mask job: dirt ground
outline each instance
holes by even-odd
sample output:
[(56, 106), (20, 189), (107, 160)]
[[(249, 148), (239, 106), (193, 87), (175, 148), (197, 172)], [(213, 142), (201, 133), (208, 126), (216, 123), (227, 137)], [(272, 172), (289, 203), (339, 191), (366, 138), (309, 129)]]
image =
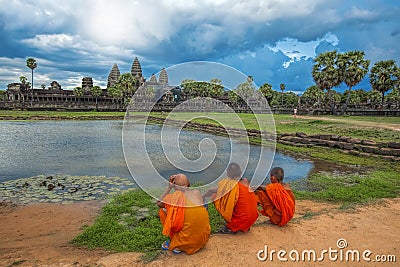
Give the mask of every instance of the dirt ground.
[[(400, 197), (348, 210), (340, 210), (337, 206), (309, 201), (297, 201), (295, 218), (285, 227), (270, 225), (264, 217), (260, 217), (256, 225), (247, 233), (240, 233), (233, 235), (212, 235), (205, 248), (193, 255), (180, 254), (175, 256), (172, 252), (163, 252), (162, 256), (147, 266), (315, 266), (399, 266), (400, 256), (399, 250), (400, 240)], [(91, 224), (104, 203), (98, 202), (81, 202), (66, 205), (56, 204), (35, 204), (23, 206), (7, 203), (0, 203), (0, 266), (142, 266), (138, 253), (111, 253), (100, 250), (90, 251), (73, 247), (68, 242), (82, 230), (82, 226)], [(304, 262), (300, 259), (304, 250), (315, 250), (317, 261), (309, 261), (307, 251)], [(381, 259), (388, 259), (394, 255), (397, 262), (380, 263), (373, 261), (377, 255), (382, 255)], [(280, 253), (287, 262), (280, 261), (272, 251), (285, 250), (286, 254)], [(356, 249), (360, 254), (360, 262), (352, 261), (352, 254)], [(372, 254), (364, 254), (372, 260), (368, 262), (362, 259), (362, 253), (369, 249)], [(318, 261), (323, 250), (331, 251), (323, 254), (324, 260)], [(257, 256), (265, 259), (265, 248), (269, 257), (262, 262)], [(299, 255), (299, 261), (294, 261), (297, 251)], [(346, 254), (350, 255), (350, 261), (346, 261)]]
[[(368, 121), (358, 121), (355, 119), (351, 119), (351, 124), (365, 127), (366, 126), (376, 128), (386, 129), (396, 131), (400, 131), (400, 125), (397, 123), (376, 122)], [(314, 120), (322, 120), (329, 121), (342, 122), (346, 122), (346, 120), (341, 118), (337, 118), (318, 116), (297, 116), (298, 118)]]

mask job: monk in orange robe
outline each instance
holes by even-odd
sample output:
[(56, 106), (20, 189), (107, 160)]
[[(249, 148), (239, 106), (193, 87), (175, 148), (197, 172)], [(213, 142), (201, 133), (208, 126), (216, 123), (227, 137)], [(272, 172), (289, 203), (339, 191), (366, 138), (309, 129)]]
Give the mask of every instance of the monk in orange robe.
[(223, 179), (219, 182), (217, 187), (209, 189), (203, 196), (206, 197), (211, 197), (218, 212), (220, 213), (227, 223), (224, 227), (216, 233), (235, 233), (239, 231), (247, 232), (257, 219), (258, 218), (257, 201), (255, 194), (250, 188), (248, 179), (241, 177), (242, 172), (239, 165), (233, 162), (228, 165), (227, 174), (228, 178)]
[[(160, 207), (159, 214), (160, 220), (163, 226), (162, 235), (169, 236), (170, 240), (163, 243), (161, 247), (165, 250), (170, 250), (177, 254), (183, 251), (189, 254), (193, 254), (203, 248), (209, 239), (211, 228), (210, 228), (208, 212), (203, 205), (204, 203), (203, 198), (199, 190), (189, 190), (190, 183), (184, 174), (178, 174), (170, 177), (170, 182), (167, 188), (156, 204)], [(170, 193), (172, 188), (176, 189), (174, 193)]]
[(293, 217), (295, 210), (295, 197), (289, 185), (283, 182), (284, 175), (284, 171), (281, 167), (277, 167), (272, 169), (270, 173), (270, 177), (271, 183), (267, 186), (260, 186), (255, 192), (258, 202), (262, 207), (261, 214), (270, 218), (270, 222), (277, 225), (282, 226), (288, 223)]

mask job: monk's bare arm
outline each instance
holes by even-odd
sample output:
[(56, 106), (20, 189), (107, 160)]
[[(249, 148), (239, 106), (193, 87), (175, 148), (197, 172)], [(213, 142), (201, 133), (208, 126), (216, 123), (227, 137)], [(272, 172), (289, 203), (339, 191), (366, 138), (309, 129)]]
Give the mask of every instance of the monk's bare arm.
[(161, 208), (164, 208), (165, 206), (163, 202), (162, 201), (167, 194), (169, 194), (174, 185), (172, 180), (168, 185), (166, 189), (163, 194), (162, 194), (157, 202), (157, 206)]

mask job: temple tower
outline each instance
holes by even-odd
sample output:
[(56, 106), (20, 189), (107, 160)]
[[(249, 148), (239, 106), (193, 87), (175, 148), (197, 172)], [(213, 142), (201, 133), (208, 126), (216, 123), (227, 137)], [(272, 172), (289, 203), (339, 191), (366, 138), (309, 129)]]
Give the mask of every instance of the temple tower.
[(132, 65), (131, 69), (131, 73), (133, 76), (134, 77), (142, 77), (142, 70), (141, 66), (137, 57), (135, 57), (135, 58)]
[(82, 88), (86, 90), (84, 91), (89, 91), (93, 86), (93, 81), (92, 77), (84, 77), (82, 80)]
[(115, 85), (117, 82), (120, 76), (120, 72), (117, 64), (115, 62), (109, 74), (108, 79), (107, 88), (109, 88)]
[(165, 69), (166, 68), (163, 68), (160, 73), (159, 78), (159, 83), (164, 85), (168, 85), (168, 75)]
[(150, 77), (149, 83), (153, 84), (157, 84), (157, 76), (156, 78), (155, 74), (151, 74), (153, 75)]

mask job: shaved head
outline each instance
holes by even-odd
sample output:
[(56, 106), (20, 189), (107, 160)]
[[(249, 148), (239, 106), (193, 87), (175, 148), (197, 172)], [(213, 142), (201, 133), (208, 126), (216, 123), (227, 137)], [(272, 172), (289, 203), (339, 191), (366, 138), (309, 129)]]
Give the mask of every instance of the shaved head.
[(179, 185), (177, 186), (188, 187), (190, 186), (190, 183), (187, 177), (185, 176), (187, 175), (181, 174), (177, 174), (174, 180), (174, 184)]

